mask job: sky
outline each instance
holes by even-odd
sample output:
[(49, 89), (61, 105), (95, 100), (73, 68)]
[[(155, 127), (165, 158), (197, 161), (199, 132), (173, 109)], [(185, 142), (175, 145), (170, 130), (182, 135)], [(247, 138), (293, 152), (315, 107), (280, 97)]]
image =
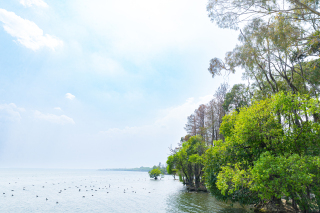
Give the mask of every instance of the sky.
[(219, 85), (226, 81), (231, 85), (241, 82), (241, 73), (212, 78), (208, 70), (210, 59), (215, 57), (224, 58), (225, 53), (232, 50), (237, 43), (238, 31), (219, 29), (208, 17), (206, 9), (207, 0), (165, 0), (161, 1), (147, 0), (124, 0), (120, 1), (108, 0), (0, 0), (0, 168), (66, 168), (83, 169), (128, 168), (156, 165), (160, 162), (165, 163), (170, 147), (175, 147), (182, 136), (186, 135), (184, 128), (188, 116), (200, 105), (210, 101)]

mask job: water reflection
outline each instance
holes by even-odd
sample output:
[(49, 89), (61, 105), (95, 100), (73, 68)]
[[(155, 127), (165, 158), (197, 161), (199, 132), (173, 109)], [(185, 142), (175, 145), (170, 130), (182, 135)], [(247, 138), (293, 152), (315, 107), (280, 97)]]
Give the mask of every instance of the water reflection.
[(202, 212), (229, 213), (243, 213), (247, 211), (239, 207), (232, 208), (227, 204), (218, 201), (208, 193), (188, 193), (180, 182), (172, 180), (172, 177), (168, 176), (161, 180), (149, 180), (147, 172), (122, 172), (86, 170), (10, 170), (0, 169), (0, 194), (0, 212), (12, 212), (16, 213), (35, 212), (69, 212), (71, 208), (73, 212), (83, 213), (90, 212), (111, 212), (115, 213), (130, 212), (169, 212)]
[(222, 202), (217, 201), (215, 198), (208, 193), (198, 193), (194, 192), (190, 193), (184, 190), (183, 190), (176, 193), (169, 195), (167, 199), (167, 207), (166, 212), (205, 212), (228, 213), (244, 213), (248, 212), (247, 210), (238, 205), (234, 207), (230, 207), (230, 205)]
[(248, 211), (246, 209), (242, 208), (229, 208), (231, 207), (223, 209), (222, 209), (217, 212), (220, 213), (247, 213)]

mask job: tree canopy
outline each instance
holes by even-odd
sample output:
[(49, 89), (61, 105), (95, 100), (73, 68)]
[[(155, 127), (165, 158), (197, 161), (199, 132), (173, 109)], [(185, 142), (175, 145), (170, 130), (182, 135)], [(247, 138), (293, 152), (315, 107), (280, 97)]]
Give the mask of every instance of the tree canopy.
[(152, 170), (148, 172), (150, 177), (151, 178), (158, 179), (158, 178), (161, 174), (161, 172), (159, 168), (156, 168), (152, 169)]
[(320, 13), (319, 0), (209, 0), (207, 7), (208, 15), (219, 27), (239, 30), (238, 44), (230, 51), (226, 53), (224, 59), (212, 57), (208, 69), (212, 77), (243, 70), (243, 79), (247, 80), (248, 84), (235, 84), (230, 89), (227, 83), (222, 83), (209, 103), (200, 105), (189, 117), (185, 128), (188, 135), (181, 138), (180, 147), (167, 159), (171, 174), (175, 168), (182, 182), (191, 187), (202, 182), (217, 199), (265, 207), (270, 211), (283, 211), (282, 199), (286, 199), (297, 212), (320, 212), (320, 98), (320, 34), (319, 27)]
[(279, 202), (280, 198), (292, 199), (295, 208), (314, 212), (320, 210), (319, 182), (320, 166), (320, 124), (309, 119), (315, 113), (319, 113), (319, 100), (304, 95), (286, 94), (281, 92), (269, 98), (256, 102), (249, 107), (240, 108), (239, 113), (235, 111), (225, 116), (221, 128), (222, 133), (225, 137), (225, 141), (219, 141), (205, 153), (205, 175), (210, 191), (219, 198), (249, 204), (263, 202)]

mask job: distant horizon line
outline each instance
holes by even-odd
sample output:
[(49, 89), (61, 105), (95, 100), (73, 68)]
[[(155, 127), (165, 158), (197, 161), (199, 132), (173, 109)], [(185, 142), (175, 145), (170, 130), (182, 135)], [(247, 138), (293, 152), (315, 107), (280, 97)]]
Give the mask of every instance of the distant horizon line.
[(124, 167), (120, 168), (120, 167), (115, 168), (117, 167), (109, 168), (31, 168), (15, 167), (0, 167), (0, 169), (37, 169), (42, 170), (40, 169), (47, 170), (100, 170), (117, 169), (131, 169), (148, 168), (153, 168), (151, 167), (147, 167), (141, 166), (143, 167)]

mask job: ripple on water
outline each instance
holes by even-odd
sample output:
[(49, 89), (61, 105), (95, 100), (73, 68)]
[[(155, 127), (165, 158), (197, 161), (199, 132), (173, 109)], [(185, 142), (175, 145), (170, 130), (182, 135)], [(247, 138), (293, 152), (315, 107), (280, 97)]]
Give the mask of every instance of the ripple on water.
[(208, 193), (196, 192), (191, 192), (191, 193), (184, 190), (182, 190), (178, 192), (170, 195), (167, 199), (167, 204), (168, 204), (166, 208), (167, 212), (206, 212), (229, 213), (243, 213), (247, 212), (247, 210), (242, 208), (233, 208), (228, 204), (221, 202), (218, 201)]
[(187, 193), (181, 183), (173, 180), (172, 176), (166, 176), (164, 179), (156, 181), (148, 178), (148, 173), (144, 172), (122, 172), (108, 171), (86, 170), (58, 170), (0, 169), (1, 174), (0, 179), (1, 186), (0, 189), (0, 206), (1, 212), (13, 213), (26, 212), (180, 212), (208, 212), (231, 213), (242, 213), (246, 211), (240, 208), (231, 208), (226, 204), (218, 201), (213, 197), (207, 193)]

